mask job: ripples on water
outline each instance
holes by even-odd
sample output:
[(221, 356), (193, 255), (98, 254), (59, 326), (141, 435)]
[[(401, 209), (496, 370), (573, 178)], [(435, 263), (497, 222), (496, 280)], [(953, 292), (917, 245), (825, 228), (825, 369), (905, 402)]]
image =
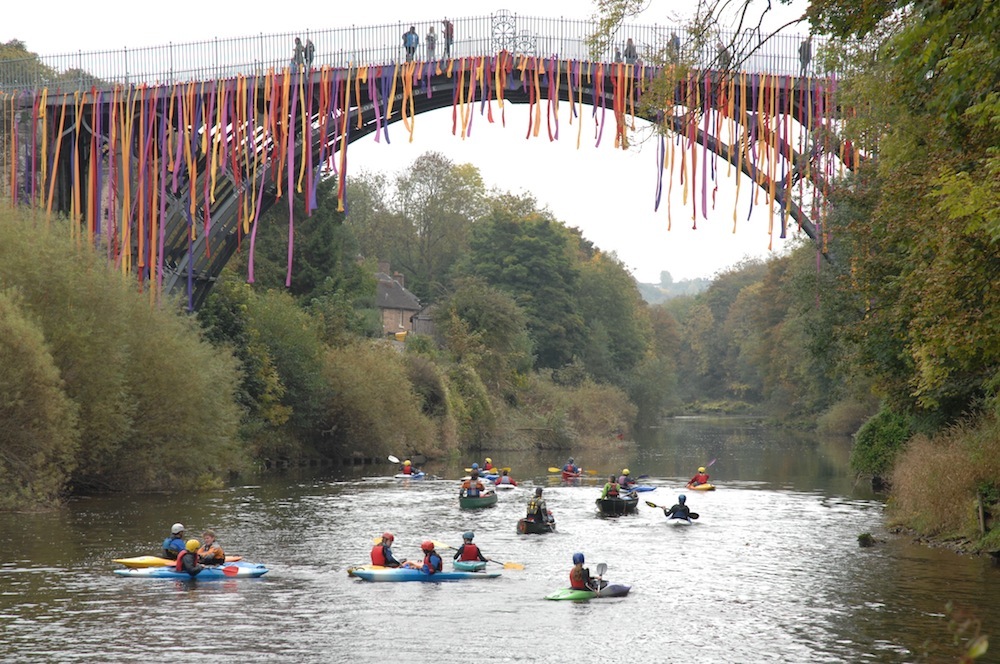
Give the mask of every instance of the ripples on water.
[[(996, 573), (983, 562), (894, 542), (860, 550), (855, 539), (860, 532), (881, 533), (882, 505), (877, 500), (776, 487), (770, 482), (726, 479), (720, 474), (720, 491), (688, 494), (690, 507), (702, 516), (693, 526), (672, 525), (660, 511), (641, 505), (639, 515), (605, 520), (594, 515), (597, 485), (553, 486), (543, 474), (528, 479), (520, 490), (502, 494), (498, 506), (477, 512), (458, 510), (456, 480), (395, 481), (386, 477), (360, 477), (337, 481), (271, 482), (206, 496), (79, 500), (65, 514), (2, 517), (4, 550), (14, 559), (0, 565), (0, 660), (9, 661), (149, 661), (182, 656), (187, 661), (409, 662), (442, 664), (480, 660), (554, 663), (633, 659), (648, 662), (912, 662), (923, 639), (947, 637), (941, 614), (949, 596), (976, 608), (989, 623), (997, 617), (987, 598), (996, 597)], [(150, 552), (166, 527), (180, 517), (193, 528), (216, 527), (229, 551), (272, 568), (264, 579), (198, 583), (118, 578), (110, 558)], [(500, 579), (461, 583), (367, 583), (346, 577), (347, 566), (366, 562), (373, 537), (388, 529), (396, 534), (396, 555), (416, 558), (424, 538), (461, 544), (460, 533), (471, 528), (487, 556), (526, 564), (523, 571), (506, 570)], [(572, 553), (585, 552), (589, 568), (606, 561), (608, 581), (634, 586), (628, 598), (578, 603), (545, 601), (545, 594), (567, 585)], [(560, 532), (545, 536), (519, 536), (514, 529), (534, 484), (543, 484)], [(673, 504), (683, 478), (674, 476), (643, 480), (660, 488), (641, 497), (660, 504)]]

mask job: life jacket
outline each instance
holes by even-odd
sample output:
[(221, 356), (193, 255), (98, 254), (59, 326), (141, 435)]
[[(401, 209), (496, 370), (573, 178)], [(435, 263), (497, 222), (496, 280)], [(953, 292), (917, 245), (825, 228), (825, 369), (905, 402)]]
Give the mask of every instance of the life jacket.
[(479, 560), (480, 551), (477, 545), (470, 543), (464, 543), (460, 550), (460, 555), (459, 559), (463, 561), (470, 561)]
[(579, 568), (575, 567), (571, 569), (569, 576), (571, 588), (579, 590), (587, 590), (589, 589), (586, 583), (584, 571), (583, 567)]
[(413, 474), (413, 466), (411, 465), (404, 465), (403, 469), (401, 470), (402, 474)]
[(695, 484), (702, 484), (707, 483), (709, 479), (709, 475), (704, 473), (697, 473), (692, 479), (690, 483)]
[[(443, 563), (441, 557), (435, 553), (433, 554), (426, 554), (422, 566), (433, 571), (431, 573), (442, 571), (442, 567)], [(436, 565), (433, 561), (432, 558), (436, 558)]]
[(376, 544), (371, 551), (371, 560), (373, 565), (386, 566), (387, 562), (385, 554), (385, 546), (382, 544)]
[(162, 546), (164, 554), (164, 557), (174, 560), (177, 558), (180, 552), (185, 550), (185, 540), (175, 536), (172, 536), (165, 539)]
[(194, 556), (194, 565), (197, 565), (199, 562), (199, 557), (197, 552), (190, 552), (185, 549), (184, 551), (179, 553), (174, 563), (175, 571), (180, 572), (185, 572), (183, 565), (183, 560), (185, 556), (189, 554)]
[(509, 476), (505, 475), (500, 477), (499, 477), (495, 483), (498, 484), (514, 484), (513, 480)]
[(615, 498), (619, 497), (619, 484), (612, 482), (610, 482), (607, 490), (606, 497), (611, 498)]
[(466, 497), (479, 497), (482, 490), (484, 490), (484, 485), (480, 482), (478, 480), (473, 484), (472, 480), (466, 480), (462, 486), (465, 491)]
[(221, 546), (216, 542), (210, 546), (204, 546), (197, 552), (204, 565), (205, 564), (211, 564), (209, 565), (221, 564), (225, 562), (225, 554)]
[(527, 518), (530, 520), (544, 520), (545, 510), (543, 509), (544, 501), (539, 499), (538, 497), (534, 497), (529, 502), (527, 510)]
[(490, 463), (485, 463), (483, 467), (483, 469), (488, 471), (490, 470), (494, 470), (494, 466)]

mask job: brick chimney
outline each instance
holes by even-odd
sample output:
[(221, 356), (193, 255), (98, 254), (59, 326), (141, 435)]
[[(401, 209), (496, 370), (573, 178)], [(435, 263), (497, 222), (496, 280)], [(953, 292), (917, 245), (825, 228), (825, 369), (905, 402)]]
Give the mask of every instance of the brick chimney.
[(390, 263), (387, 261), (379, 261), (377, 269), (379, 273), (389, 274), (390, 267)]
[(392, 274), (393, 279), (401, 286), (405, 288), (404, 275), (397, 271)]

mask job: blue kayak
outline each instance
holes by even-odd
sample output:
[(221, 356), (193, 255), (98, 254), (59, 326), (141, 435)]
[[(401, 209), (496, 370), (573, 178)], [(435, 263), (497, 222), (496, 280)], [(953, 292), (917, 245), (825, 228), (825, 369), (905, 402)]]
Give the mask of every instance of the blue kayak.
[(501, 576), (501, 572), (444, 571), (433, 574), (428, 574), (418, 569), (404, 568), (384, 568), (380, 569), (353, 569), (353, 576), (367, 581), (380, 582), (435, 582), (474, 579), (487, 579)]
[(397, 479), (424, 479), (425, 475), (424, 471), (419, 471), (421, 472), (409, 474), (399, 473), (393, 476)]
[(639, 492), (646, 492), (655, 490), (656, 488), (655, 486), (645, 485), (633, 485), (627, 489), (628, 491)]
[(172, 567), (155, 567), (120, 569), (113, 570), (116, 575), (128, 577), (203, 581), (261, 577), (269, 571), (264, 565), (247, 563), (241, 561), (214, 567), (206, 567), (200, 573), (193, 577), (185, 572), (178, 572)]

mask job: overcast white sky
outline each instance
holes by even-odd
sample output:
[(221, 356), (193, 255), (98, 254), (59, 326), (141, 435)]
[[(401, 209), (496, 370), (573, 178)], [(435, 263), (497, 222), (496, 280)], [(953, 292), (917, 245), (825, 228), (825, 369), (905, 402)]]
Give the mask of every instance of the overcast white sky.
[[(733, 229), (735, 184), (723, 178), (718, 185), (715, 209), (697, 220), (697, 230), (692, 230), (691, 206), (682, 207), (678, 182), (670, 206), (674, 223), (668, 232), (666, 189), (658, 212), (654, 212), (656, 148), (653, 142), (637, 143), (627, 151), (613, 149), (613, 121), (609, 114), (600, 148), (594, 148), (594, 125), (586, 108), (581, 149), (576, 148), (577, 121), (570, 127), (563, 103), (559, 142), (549, 142), (544, 129), (538, 138), (525, 139), (529, 118), (527, 105), (508, 105), (505, 129), (476, 114), (469, 139), (451, 135), (451, 109), (418, 115), (412, 144), (398, 121), (389, 128), (391, 144), (375, 143), (372, 135), (357, 141), (348, 148), (349, 174), (363, 170), (399, 172), (428, 150), (440, 151), (457, 163), (470, 162), (479, 168), (487, 185), (516, 192), (529, 191), (565, 223), (578, 228), (603, 251), (614, 251), (640, 282), (660, 282), (660, 271), (669, 271), (674, 279), (708, 277), (748, 256), (768, 256), (767, 207), (758, 206), (747, 221), (752, 192), (745, 179), (741, 188), (736, 233)], [(528, 16), (588, 19), (594, 6), (586, 0), (559, 0), (545, 4), (532, 0), (499, 0), (496, 6), (446, 0), (359, 2), (344, 1), (309, 5), (246, 0), (236, 4), (214, 0), (167, 0), (162, 5), (147, 4), (137, 13), (134, 0), (105, 0), (87, 10), (75, 0), (49, 0), (42, 12), (34, 3), (10, 2), (0, 26), (0, 43), (19, 38), (34, 52), (46, 54), (145, 46), (274, 32), (298, 32), (426, 18), (428, 24), (443, 17), (482, 15), (501, 9)], [(673, 23), (677, 12), (692, 11), (693, 1), (653, 0), (641, 23)], [(782, 8), (778, 21), (801, 15), (805, 0), (797, 0), (792, 9)], [(775, 235), (773, 250), (781, 251), (785, 245)]]

